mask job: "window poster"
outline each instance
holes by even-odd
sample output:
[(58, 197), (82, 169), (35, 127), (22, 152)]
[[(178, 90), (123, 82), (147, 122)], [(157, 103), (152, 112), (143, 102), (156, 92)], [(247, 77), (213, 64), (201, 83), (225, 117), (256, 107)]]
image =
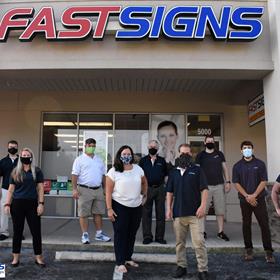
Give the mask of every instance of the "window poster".
[(185, 132), (185, 119), (184, 115), (178, 115), (174, 114), (170, 115), (164, 115), (152, 115), (151, 126), (151, 139), (157, 139), (160, 144), (160, 148), (159, 155), (165, 158), (167, 163), (175, 164), (175, 159), (178, 155), (178, 146), (186, 141)]

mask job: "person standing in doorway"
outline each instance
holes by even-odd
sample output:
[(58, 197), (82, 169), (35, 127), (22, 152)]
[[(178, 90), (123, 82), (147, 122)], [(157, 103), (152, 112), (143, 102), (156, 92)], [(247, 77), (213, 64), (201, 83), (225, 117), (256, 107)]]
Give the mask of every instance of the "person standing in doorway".
[(166, 195), (164, 185), (167, 174), (167, 167), (166, 162), (164, 158), (157, 155), (159, 148), (159, 144), (157, 140), (151, 140), (148, 145), (148, 150), (149, 154), (141, 159), (138, 165), (143, 169), (148, 182), (147, 200), (143, 208), (142, 224), (143, 234), (143, 244), (149, 244), (153, 241), (153, 237), (151, 229), (152, 225), (152, 219), (153, 203), (155, 202), (156, 217), (156, 221), (155, 242), (162, 244), (167, 244), (166, 240), (164, 239), (165, 229), (165, 197)]
[[(228, 236), (224, 232), (225, 203), (225, 193), (229, 192), (231, 188), (231, 182), (229, 178), (229, 174), (224, 154), (222, 152), (215, 149), (215, 141), (213, 136), (207, 135), (204, 140), (205, 150), (199, 153), (196, 158), (196, 163), (199, 164), (204, 171), (207, 179), (209, 191), (207, 202), (206, 213), (208, 213), (211, 202), (213, 199), (218, 228), (217, 237), (225, 241), (229, 241)], [(205, 230), (204, 231), (204, 237), (207, 238), (207, 234)], [(204, 220), (204, 227), (205, 229), (205, 218)]]
[(275, 184), (273, 186), (271, 195), (273, 203), (275, 207), (276, 213), (277, 211), (278, 216), (280, 216), (280, 206), (279, 202), (280, 186), (280, 175), (279, 175), (276, 180)]
[(73, 198), (78, 200), (78, 214), (82, 233), (81, 242), (84, 244), (89, 244), (90, 240), (88, 230), (88, 217), (93, 217), (96, 230), (95, 240), (107, 242), (112, 239), (102, 231), (102, 215), (105, 214), (105, 199), (103, 187), (105, 188), (105, 166), (102, 160), (98, 156), (94, 154), (96, 146), (96, 140), (92, 138), (88, 138), (85, 142), (85, 152), (74, 160), (72, 172)]
[(0, 177), (2, 177), (2, 186), (0, 189), (0, 241), (7, 239), (9, 237), (8, 222), (8, 217), (5, 213), (4, 209), (4, 205), (6, 202), (7, 195), (9, 186), (10, 176), (13, 169), (17, 166), (18, 160), (18, 142), (14, 140), (12, 140), (8, 142), (8, 155), (0, 160)]
[(266, 194), (267, 172), (266, 167), (264, 162), (256, 158), (253, 154), (253, 143), (250, 141), (243, 141), (241, 144), (242, 159), (233, 166), (233, 182), (238, 192), (242, 216), (242, 226), (245, 249), (244, 260), (247, 261), (253, 260), (253, 249), (251, 225), (252, 223), (252, 214), (254, 213), (255, 216), (261, 229), (262, 241), (265, 252), (265, 258), (268, 263), (274, 263), (275, 261), (273, 253), (267, 208), (265, 198)]

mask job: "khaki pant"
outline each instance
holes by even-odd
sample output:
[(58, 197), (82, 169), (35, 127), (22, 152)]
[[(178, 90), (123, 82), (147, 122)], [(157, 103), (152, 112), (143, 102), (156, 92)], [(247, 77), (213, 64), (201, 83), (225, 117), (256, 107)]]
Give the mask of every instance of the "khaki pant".
[(186, 240), (189, 227), (190, 229), (191, 237), (196, 256), (198, 269), (199, 272), (208, 271), (208, 257), (202, 230), (202, 219), (199, 219), (195, 216), (188, 216), (182, 217), (175, 218), (174, 225), (174, 229), (176, 237), (176, 251), (177, 265), (183, 267), (187, 267), (186, 252)]

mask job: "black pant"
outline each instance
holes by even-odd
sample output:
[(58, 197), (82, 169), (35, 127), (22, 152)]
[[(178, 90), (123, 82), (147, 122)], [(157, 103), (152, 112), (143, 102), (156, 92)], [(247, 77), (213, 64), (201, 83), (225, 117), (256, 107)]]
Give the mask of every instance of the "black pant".
[(262, 240), (263, 246), (265, 250), (272, 250), (271, 235), (270, 231), (269, 224), (267, 209), (265, 199), (263, 196), (262, 198), (258, 199), (258, 203), (256, 207), (251, 206), (251, 205), (244, 200), (240, 200), (240, 204), (241, 208), (243, 222), (242, 227), (243, 225), (243, 236), (244, 240), (245, 248), (253, 248), (252, 237), (251, 227), (252, 221), (252, 214), (253, 212), (255, 216), (261, 229)]
[(33, 247), (35, 255), (42, 255), (42, 249), (41, 226), (41, 218), (37, 215), (37, 211), (38, 203), (36, 200), (18, 199), (13, 199), (11, 206), (11, 213), (13, 224), (13, 253), (20, 253), (21, 249), (22, 237), (24, 228), (25, 218), (26, 218), (33, 240)]
[(124, 265), (126, 261), (130, 261), (134, 250), (134, 245), (137, 231), (140, 225), (142, 214), (142, 206), (137, 207), (135, 208), (127, 207), (113, 200), (112, 203), (112, 207), (114, 211), (117, 215), (115, 222), (113, 222), (114, 234), (114, 247), (117, 265)]
[(155, 202), (156, 220), (156, 224), (155, 239), (160, 239), (158, 240), (164, 239), (165, 229), (165, 190), (163, 185), (160, 185), (162, 186), (156, 188), (152, 187), (148, 187), (147, 198), (146, 202), (143, 207), (142, 224), (143, 233), (143, 237), (144, 239), (148, 238), (153, 239), (153, 236), (151, 230), (152, 224), (152, 220), (153, 202)]

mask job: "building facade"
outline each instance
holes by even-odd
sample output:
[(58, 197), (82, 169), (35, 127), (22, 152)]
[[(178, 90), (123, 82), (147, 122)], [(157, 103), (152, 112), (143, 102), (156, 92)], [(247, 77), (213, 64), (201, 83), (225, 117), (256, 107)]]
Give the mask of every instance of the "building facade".
[[(76, 217), (76, 206), (71, 197), (70, 177), (73, 160), (82, 150), (84, 137), (93, 136), (99, 139), (99, 152), (110, 167), (116, 151), (123, 143), (131, 145), (138, 158), (147, 153), (146, 145), (149, 139), (158, 138), (164, 151), (165, 142), (175, 149), (182, 141), (193, 144), (195, 154), (201, 149), (204, 136), (211, 133), (215, 135), (217, 145), (225, 154), (229, 168), (241, 157), (240, 142), (248, 139), (254, 142), (256, 155), (267, 163), (270, 181), (274, 181), (280, 169), (280, 157), (278, 149), (280, 134), (277, 124), (280, 119), (280, 111), (277, 106), (280, 100), (278, 92), (280, 80), (279, 51), (280, 20), (275, 16), (280, 9), (280, 1), (270, 0), (239, 1), (235, 0), (221, 1), (67, 1), (52, 0), (44, 1), (2, 0), (0, 6), (0, 39), (2, 35), (0, 46), (0, 117), (1, 121), (0, 154), (5, 156), (7, 140), (17, 139), (21, 147), (29, 146), (35, 152), (36, 158), (46, 177), (47, 215), (58, 217)], [(159, 38), (130, 38), (123, 40), (116, 40), (116, 31), (126, 29), (134, 31), (145, 26), (145, 20), (140, 22), (140, 26), (121, 26), (119, 12), (110, 14), (102, 40), (92, 31), (89, 37), (77, 39), (58, 38), (62, 31), (78, 31), (80, 26), (70, 26), (62, 15), (72, 7), (109, 7), (113, 5), (124, 7), (146, 6), (147, 10), (135, 13), (134, 17), (147, 18), (150, 22), (164, 10), (166, 14), (175, 7), (199, 7), (186, 18), (198, 18), (196, 24), (202, 23), (201, 7), (210, 7), (219, 20), (225, 15), (227, 6), (232, 18), (228, 33), (239, 29), (250, 34), (254, 26), (239, 27), (233, 15), (237, 15), (240, 7), (263, 7), (263, 13), (257, 17), (262, 26), (261, 34), (254, 40), (218, 38), (213, 30), (222, 30), (223, 21), (215, 28), (208, 23), (204, 38), (182, 38), (178, 40), (167, 36), (176, 29), (182, 32), (191, 26), (191, 21), (186, 24), (180, 20), (180, 14), (174, 16), (173, 31), (167, 31), (167, 16), (162, 19)], [(265, 120), (249, 126), (248, 104), (260, 95), (264, 95)], [(227, 197), (227, 221), (241, 221), (236, 191), (232, 190)], [(158, 125), (165, 120), (174, 122), (178, 128), (174, 135), (160, 136)], [(25, 26), (5, 33), (5, 28), (24, 17), (30, 20)], [(97, 31), (97, 12), (86, 15), (92, 23), (92, 29)], [(7, 21), (7, 13), (18, 7), (24, 15), (16, 14)], [(46, 7), (46, 16), (36, 23), (33, 19)], [(33, 33), (26, 28), (32, 24), (46, 31)], [(53, 20), (55, 33), (45, 27), (49, 19)], [(71, 18), (85, 18), (85, 12), (80, 10)], [(248, 19), (245, 14), (239, 16), (240, 20)], [(27, 38), (20, 40), (20, 38), (24, 32)], [(182, 18), (187, 11), (181, 11)], [(153, 11), (149, 13), (149, 7), (153, 7)]]

